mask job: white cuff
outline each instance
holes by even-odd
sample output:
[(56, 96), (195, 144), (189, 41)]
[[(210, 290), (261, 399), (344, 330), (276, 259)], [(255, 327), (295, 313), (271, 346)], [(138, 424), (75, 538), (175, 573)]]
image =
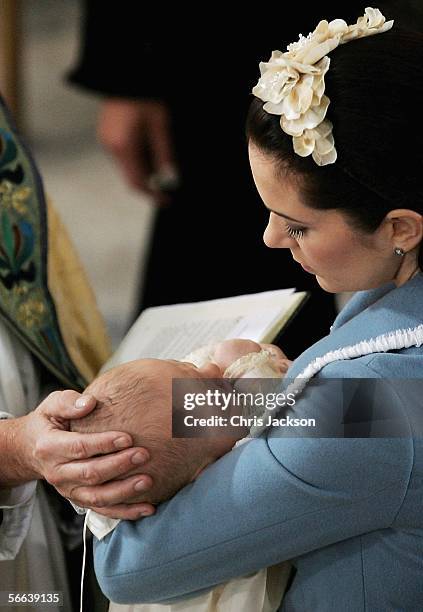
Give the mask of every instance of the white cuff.
[(86, 509), (79, 506), (68, 500), (79, 515), (86, 515), (85, 521), (87, 526), (91, 532), (98, 540), (102, 539), (115, 528), (120, 521), (120, 519), (115, 519), (101, 515), (90, 509)]
[(88, 510), (86, 518), (86, 523), (92, 534), (99, 540), (101, 540), (112, 531), (119, 523), (121, 519), (115, 519), (101, 515), (92, 510)]

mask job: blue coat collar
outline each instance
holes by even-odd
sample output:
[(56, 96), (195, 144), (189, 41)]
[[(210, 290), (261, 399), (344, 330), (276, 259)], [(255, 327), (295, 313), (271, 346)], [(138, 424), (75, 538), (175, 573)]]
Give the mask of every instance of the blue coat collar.
[(396, 287), (393, 282), (373, 290), (359, 292), (354, 295), (338, 316), (335, 321), (330, 334), (309, 348), (296, 359), (288, 372), (288, 377), (291, 379), (296, 377), (313, 361), (329, 352), (399, 330), (414, 328), (423, 323), (423, 274), (421, 273), (400, 287)]

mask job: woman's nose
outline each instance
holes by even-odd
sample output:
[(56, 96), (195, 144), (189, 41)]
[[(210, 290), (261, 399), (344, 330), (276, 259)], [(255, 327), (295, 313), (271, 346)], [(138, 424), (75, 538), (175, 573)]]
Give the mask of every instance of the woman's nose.
[(281, 219), (272, 213), (270, 213), (268, 224), (264, 233), (263, 238), (265, 245), (270, 248), (291, 248), (295, 240), (288, 235)]

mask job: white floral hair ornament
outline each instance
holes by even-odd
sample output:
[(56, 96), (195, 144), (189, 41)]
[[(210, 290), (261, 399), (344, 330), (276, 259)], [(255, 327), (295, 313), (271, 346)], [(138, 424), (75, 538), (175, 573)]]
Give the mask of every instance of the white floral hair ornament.
[(325, 75), (330, 65), (330, 58), (326, 55), (340, 45), (352, 40), (389, 31), (393, 25), (393, 20), (387, 22), (380, 10), (368, 6), (363, 17), (358, 18), (357, 23), (349, 27), (343, 19), (337, 19), (330, 22), (324, 20), (320, 22), (315, 30), (306, 37), (300, 35), (298, 42), (288, 45), (287, 52), (273, 51), (269, 61), (260, 63), (261, 78), (251, 92), (265, 103), (262, 109), (271, 114), (280, 115), (281, 130), (293, 137), (294, 152), (303, 157), (311, 155), (319, 167), (334, 163), (337, 158), (331, 122), (325, 117), (331, 100), (324, 94), (325, 88)]

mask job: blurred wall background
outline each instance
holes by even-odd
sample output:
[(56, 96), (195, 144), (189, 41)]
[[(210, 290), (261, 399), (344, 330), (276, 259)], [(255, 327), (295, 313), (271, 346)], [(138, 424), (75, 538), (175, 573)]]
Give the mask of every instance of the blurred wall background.
[[(17, 92), (20, 126), (39, 166), (47, 192), (53, 199), (74, 241), (88, 274), (115, 345), (123, 335), (131, 316), (138, 278), (142, 275), (142, 256), (148, 241), (152, 210), (147, 200), (128, 190), (113, 163), (102, 150), (95, 137), (95, 123), (98, 99), (88, 94), (80, 92), (66, 83), (65, 76), (75, 57), (78, 37), (80, 7), (78, 0), (0, 0), (0, 14), (16, 13), (18, 30), (9, 42), (18, 47), (18, 83)], [(5, 52), (3, 46), (0, 90), (6, 89), (4, 65)], [(3, 20), (2, 28), (10, 33)]]

